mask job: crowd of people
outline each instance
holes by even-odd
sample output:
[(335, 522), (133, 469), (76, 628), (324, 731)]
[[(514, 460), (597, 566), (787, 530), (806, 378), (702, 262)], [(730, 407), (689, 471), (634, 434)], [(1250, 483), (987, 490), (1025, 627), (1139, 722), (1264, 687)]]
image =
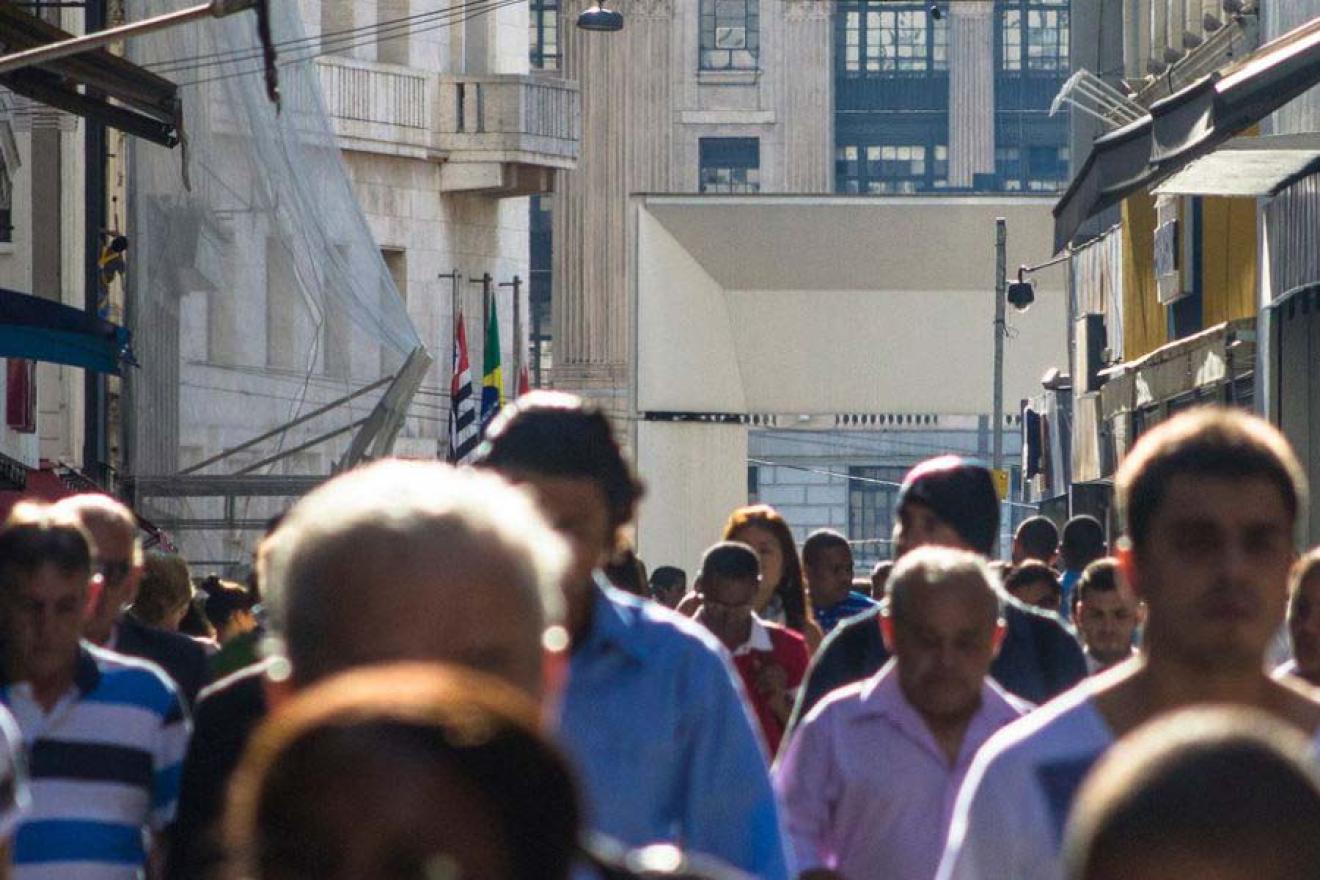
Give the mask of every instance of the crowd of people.
[(0, 875), (27, 880), (460, 880), (668, 877), (828, 880), (1132, 880), (1200, 875), (1221, 880), (1303, 880), (1320, 871), (1320, 551), (1295, 552), (1306, 489), (1295, 454), (1272, 425), (1239, 411), (1208, 407), (1174, 417), (1141, 436), (1116, 477), (1122, 540), (1109, 541), (1104, 522), (1080, 515), (1062, 526), (1036, 515), (1015, 529), (1010, 560), (997, 560), (1001, 503), (987, 468), (953, 455), (916, 464), (897, 492), (893, 557), (860, 580), (847, 536), (821, 529), (798, 544), (785, 518), (766, 504), (735, 509), (700, 560), (668, 560), (650, 573), (627, 543), (644, 490), (601, 411), (569, 395), (534, 391), (505, 408), (489, 427), (473, 467), (387, 460), (332, 477), (269, 525), (247, 584), (193, 576), (181, 557), (143, 552), (133, 512), (107, 495), (84, 494), (53, 504), (19, 503), (0, 529)]

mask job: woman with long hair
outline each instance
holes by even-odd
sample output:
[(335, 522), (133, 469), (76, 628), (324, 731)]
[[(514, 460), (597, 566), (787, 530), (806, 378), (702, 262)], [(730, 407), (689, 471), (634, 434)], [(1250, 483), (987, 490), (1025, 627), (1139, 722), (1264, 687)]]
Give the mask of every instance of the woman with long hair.
[(754, 611), (764, 619), (785, 625), (803, 635), (813, 653), (824, 636), (811, 613), (803, 579), (800, 559), (788, 524), (774, 508), (768, 505), (751, 505), (736, 509), (725, 524), (723, 540), (741, 542), (753, 547), (760, 560), (762, 581), (755, 600)]

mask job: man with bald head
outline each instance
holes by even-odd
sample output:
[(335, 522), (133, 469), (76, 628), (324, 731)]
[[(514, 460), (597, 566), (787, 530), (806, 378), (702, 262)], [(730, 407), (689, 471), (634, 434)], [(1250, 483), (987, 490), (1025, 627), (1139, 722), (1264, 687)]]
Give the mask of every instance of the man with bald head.
[(562, 614), (560, 584), (567, 561), (566, 545), (547, 525), (528, 495), (490, 474), (461, 471), (436, 463), (385, 461), (334, 478), (297, 503), (260, 548), (257, 567), (272, 625), (266, 661), (206, 689), (197, 708), (194, 739), (184, 766), (177, 833), (169, 867), (170, 878), (207, 877), (223, 855), (213, 836), (228, 781), (255, 725), (292, 693), (350, 668), (401, 661), (456, 663), (503, 679), (537, 699), (543, 688), (543, 645), (555, 642), (548, 628), (558, 625)]
[(194, 704), (200, 691), (209, 681), (208, 661), (204, 647), (188, 637), (147, 626), (124, 612), (135, 600), (143, 574), (143, 552), (134, 515), (124, 504), (104, 494), (86, 493), (63, 499), (54, 505), (55, 513), (74, 518), (92, 538), (96, 569), (103, 581), (102, 590), (83, 627), (83, 635), (89, 642), (125, 655), (146, 659), (161, 667), (176, 684), (189, 708)]
[(784, 804), (788, 827), (802, 879), (884, 877), (899, 880), (929, 880), (938, 865), (948, 827), (951, 803), (977, 749), (990, 735), (1022, 714), (1028, 705), (1005, 692), (987, 674), (1004, 633), (999, 600), (988, 565), (976, 553), (929, 545), (909, 552), (896, 565), (886, 585), (888, 604), (881, 619), (882, 634), (892, 657), (875, 676), (834, 691), (810, 712), (787, 747), (775, 771), (775, 786)]

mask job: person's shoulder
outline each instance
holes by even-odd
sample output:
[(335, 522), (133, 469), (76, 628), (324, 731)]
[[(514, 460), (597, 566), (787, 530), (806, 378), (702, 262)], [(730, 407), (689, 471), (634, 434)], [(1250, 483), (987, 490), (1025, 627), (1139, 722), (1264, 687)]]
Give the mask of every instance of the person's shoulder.
[[(1108, 735), (1096, 708), (1091, 689), (1083, 685), (1069, 691), (1001, 728), (983, 746), (982, 757), (987, 763), (1012, 766), (1033, 766), (1039, 763), (1052, 761), (1075, 754), (1090, 755), (1103, 745), (1100, 741)], [(1023, 701), (1016, 700), (1017, 705), (1023, 705)]]
[(180, 699), (178, 687), (170, 676), (156, 663), (149, 659), (121, 653), (85, 643), (84, 648), (95, 662), (100, 676), (95, 688), (86, 696), (93, 701), (135, 705), (155, 711), (160, 714), (173, 717)]
[(850, 720), (866, 711), (865, 698), (875, 680), (874, 676), (843, 685), (831, 691), (820, 699), (805, 716), (802, 723), (803, 728), (811, 727), (818, 728), (824, 726), (850, 723)]
[(792, 648), (800, 646), (806, 651), (807, 643), (804, 636), (782, 624), (761, 619), (760, 623), (768, 632), (772, 642), (777, 646), (783, 645)]
[(703, 655), (712, 653), (717, 656), (724, 652), (723, 646), (704, 626), (654, 601), (638, 597), (607, 586), (601, 588), (600, 595), (624, 621), (635, 646), (647, 653), (657, 650)]
[(255, 664), (245, 667), (222, 678), (205, 687), (198, 695), (197, 711), (199, 715), (205, 708), (250, 701), (253, 695), (264, 697), (264, 679), (267, 671), (275, 660), (264, 660)]
[(819, 649), (821, 653), (834, 646), (853, 646), (874, 639), (879, 640), (879, 629), (878, 622), (881, 606), (878, 602), (860, 613), (844, 619), (825, 637)]
[(206, 651), (202, 645), (190, 637), (149, 626), (126, 615), (119, 624), (125, 633), (132, 633), (132, 637), (145, 647), (155, 649), (163, 653), (195, 660), (204, 664), (206, 660)]

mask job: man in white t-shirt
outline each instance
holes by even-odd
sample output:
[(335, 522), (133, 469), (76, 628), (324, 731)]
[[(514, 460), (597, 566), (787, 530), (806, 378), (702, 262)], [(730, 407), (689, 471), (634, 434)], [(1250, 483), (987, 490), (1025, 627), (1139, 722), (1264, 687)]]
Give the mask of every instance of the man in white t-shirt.
[(938, 880), (1048, 880), (1062, 876), (1059, 845), (1072, 801), (1088, 770), (1118, 737), (1162, 713), (1204, 702), (1261, 709), (1313, 737), (1320, 726), (1320, 701), (1305, 683), (1273, 681), (1264, 670), (1264, 655), (1284, 614), (1297, 515), (1305, 503), (1304, 477), (1286, 439), (1269, 423), (1240, 411), (1205, 407), (1177, 417), (1144, 435), (1118, 470), (1117, 491), (1130, 545), (1119, 552), (1127, 580), (1148, 609), (1142, 653), (1088, 681), (996, 735), (977, 756), (959, 796)]

